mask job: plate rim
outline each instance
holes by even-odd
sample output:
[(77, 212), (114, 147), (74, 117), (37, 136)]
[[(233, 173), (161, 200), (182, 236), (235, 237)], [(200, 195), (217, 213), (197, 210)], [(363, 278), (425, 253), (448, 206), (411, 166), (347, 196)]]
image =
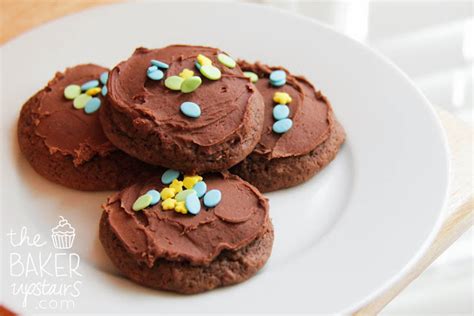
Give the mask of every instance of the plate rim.
[[(442, 198), (442, 204), (437, 213), (437, 219), (429, 234), (417, 251), (401, 270), (371, 293), (367, 294), (364, 299), (339, 312), (344, 314), (354, 312), (373, 301), (405, 276), (427, 252), (441, 228), (443, 221), (443, 215), (447, 208), (452, 178), (450, 176), (452, 169), (451, 153), (446, 132), (434, 107), (428, 99), (416, 85), (412, 79), (392, 61), (375, 48), (352, 38), (324, 22), (293, 12), (267, 5), (243, 2), (232, 2), (219, 3), (203, 1), (204, 4), (212, 3), (212, 5), (245, 7), (278, 12), (311, 23), (336, 35), (340, 36), (358, 46), (388, 66), (408, 83), (410, 87), (421, 97), (425, 111), (429, 112), (439, 134), (440, 140), (443, 146), (446, 164), (445, 167), (446, 172), (444, 175), (447, 181), (444, 186), (444, 194)], [(47, 21), (24, 32), (4, 42), (0, 47), (0, 53), (7, 47), (14, 46), (16, 42), (22, 41), (25, 37), (34, 36), (36, 32), (41, 32), (45, 28), (60, 21), (66, 20), (72, 16), (76, 16), (81, 15), (85, 16), (92, 11), (98, 11), (106, 9), (110, 7), (129, 6), (134, 6), (138, 4), (145, 4), (146, 2), (139, 1), (138, 3), (130, 2), (102, 4), (58, 17)], [(163, 1), (165, 2), (176, 4), (174, 1)]]

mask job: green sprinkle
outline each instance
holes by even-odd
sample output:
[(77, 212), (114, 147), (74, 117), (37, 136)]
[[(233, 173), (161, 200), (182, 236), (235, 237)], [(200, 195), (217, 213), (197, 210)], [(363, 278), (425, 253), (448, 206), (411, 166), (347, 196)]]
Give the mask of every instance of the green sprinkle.
[(178, 76), (171, 76), (165, 79), (165, 86), (170, 89), (173, 90), (180, 90), (181, 88), (182, 82), (183, 84), (184, 79)]
[(181, 88), (181, 92), (185, 93), (189, 93), (194, 91), (195, 90), (201, 85), (202, 81), (202, 79), (198, 76), (192, 76), (192, 77), (185, 79), (182, 83)]
[(73, 85), (75, 84), (67, 86), (64, 90), (64, 95), (67, 99), (72, 100), (79, 96), (81, 93), (81, 87), (78, 85)]
[(185, 201), (187, 196), (191, 194), (197, 194), (195, 190), (191, 189), (187, 189), (180, 192), (175, 196), (175, 198), (178, 202), (183, 201)]
[(217, 55), (217, 57), (218, 61), (224, 65), (229, 68), (235, 68), (236, 64), (235, 60), (233, 59), (229, 56), (225, 54), (221, 53)]
[(74, 99), (73, 104), (74, 108), (79, 109), (83, 109), (86, 105), (92, 98), (93, 97), (85, 93), (84, 93), (82, 94), (81, 94)]
[(147, 207), (151, 204), (152, 199), (153, 199), (151, 195), (147, 194), (140, 196), (134, 203), (132, 207), (132, 209), (135, 211), (139, 211)]
[(251, 82), (253, 83), (257, 82), (259, 78), (258, 79), (258, 75), (254, 73), (249, 71), (245, 71), (244, 73), (243, 71), (244, 76), (248, 78), (250, 78)]
[(200, 71), (202, 75), (211, 80), (217, 80), (221, 78), (221, 72), (219, 69), (212, 65), (203, 65), (205, 66), (201, 66)]

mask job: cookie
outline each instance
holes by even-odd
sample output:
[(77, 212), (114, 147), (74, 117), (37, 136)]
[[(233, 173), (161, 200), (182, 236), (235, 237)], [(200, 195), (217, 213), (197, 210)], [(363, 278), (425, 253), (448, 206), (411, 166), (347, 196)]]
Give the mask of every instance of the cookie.
[(118, 64), (111, 72), (107, 86), (109, 103), (104, 108), (101, 114), (101, 120), (105, 133), (112, 143), (129, 154), (148, 163), (185, 171), (203, 173), (227, 169), (244, 159), (253, 149), (257, 143), (262, 129), (264, 105), (261, 96), (254, 86), (243, 74), (239, 66), (230, 67), (232, 59), (222, 59), (222, 51), (214, 48), (198, 46), (173, 45), (165, 48), (151, 50), (139, 47), (129, 59)]
[[(75, 109), (74, 100), (65, 98), (65, 88), (71, 85), (76, 85), (80, 86), (92, 80), (99, 80), (100, 74), (108, 72), (106, 68), (91, 64), (87, 64), (69, 68), (63, 73), (57, 73), (47, 86), (35, 94), (23, 105), (18, 122), (18, 140), (21, 151), (37, 173), (54, 182), (73, 189), (93, 191), (119, 189), (131, 183), (139, 173), (147, 171), (152, 167), (124, 153), (109, 142), (101, 128), (98, 111), (91, 113), (91, 108), (87, 107), (90, 114), (86, 113), (85, 109)], [(76, 86), (66, 93), (71, 98), (79, 93)], [(102, 105), (107, 102), (100, 92), (94, 97), (99, 99)]]
[(215, 207), (206, 207), (204, 203), (210, 203), (206, 196), (200, 199), (201, 206), (197, 215), (191, 215), (190, 210), (185, 215), (175, 210), (164, 210), (163, 201), (137, 211), (133, 210), (136, 201), (150, 190), (156, 190), (164, 194), (160, 177), (156, 177), (131, 186), (111, 196), (103, 207), (104, 211), (101, 218), (99, 232), (100, 240), (107, 254), (116, 267), (129, 279), (147, 287), (186, 294), (197, 293), (242, 282), (253, 276), (265, 264), (271, 253), (273, 242), (273, 229), (268, 213), (268, 201), (252, 186), (238, 177), (227, 173), (205, 175), (203, 180), (207, 185), (207, 194), (216, 189), (221, 192), (221, 201)]
[[(344, 129), (336, 119), (329, 101), (321, 92), (316, 90), (310, 82), (303, 77), (291, 75), (286, 69), (279, 67), (270, 67), (260, 63), (251, 64), (244, 61), (239, 61), (241, 68), (246, 71), (255, 73), (259, 78), (255, 84), (262, 95), (265, 103), (264, 124), (261, 138), (254, 151), (244, 160), (230, 170), (255, 186), (262, 192), (268, 192), (295, 186), (308, 180), (333, 160), (345, 139)], [(280, 112), (274, 113), (276, 105), (280, 102), (287, 102), (285, 95), (277, 95), (274, 101), (275, 94), (279, 92), (287, 93), (291, 100), (286, 106), (289, 113)], [(289, 119), (291, 126), (286, 132), (275, 131), (274, 124), (285, 117)], [(269, 79), (272, 72), (279, 70), (284, 72), (275, 73), (285, 78), (284, 83)]]

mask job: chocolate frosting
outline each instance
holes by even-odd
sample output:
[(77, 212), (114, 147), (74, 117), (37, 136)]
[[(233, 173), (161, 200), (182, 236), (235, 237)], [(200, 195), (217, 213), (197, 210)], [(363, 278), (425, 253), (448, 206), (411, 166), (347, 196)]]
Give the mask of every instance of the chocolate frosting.
[[(112, 151), (117, 150), (107, 139), (103, 133), (99, 119), (98, 111), (91, 114), (87, 114), (82, 110), (75, 109), (73, 106), (73, 101), (69, 100), (64, 97), (64, 89), (69, 85), (74, 84), (81, 85), (93, 79), (98, 79), (101, 73), (109, 70), (103, 67), (91, 64), (85, 64), (66, 69), (65, 73), (57, 73), (44, 89), (37, 94), (35, 100), (38, 104), (34, 108), (33, 113), (35, 116), (34, 124), (36, 125), (35, 132), (37, 135), (44, 139), (44, 143), (52, 154), (56, 152), (73, 157), (73, 161), (76, 166), (80, 165), (87, 161), (91, 160), (95, 155), (99, 155), (103, 156)], [(107, 102), (100, 94), (101, 102)]]
[[(144, 135), (155, 134), (162, 142), (173, 144), (178, 153), (186, 143), (208, 148), (212, 146), (222, 144), (230, 139), (237, 138), (250, 111), (250, 97), (256, 93), (255, 86), (244, 76), (239, 66), (231, 69), (221, 64), (217, 59), (217, 54), (223, 52), (214, 48), (198, 46), (174, 45), (159, 49), (151, 50), (144, 48), (138, 48), (130, 58), (116, 66), (112, 71), (108, 83), (110, 101), (120, 112), (132, 118), (137, 131), (144, 131)], [(164, 86), (165, 78), (177, 75), (185, 68), (194, 71), (194, 75), (202, 77), (202, 85), (196, 90), (191, 93), (182, 93), (178, 91), (172, 91)], [(209, 80), (202, 76), (195, 66), (196, 56), (201, 53), (212, 60), (214, 66), (220, 69), (222, 75), (221, 79), (215, 81)], [(146, 71), (152, 59), (156, 59), (166, 63), (170, 66), (165, 72), (165, 77), (159, 81), (154, 81), (147, 78)], [(192, 119), (181, 114), (180, 105), (186, 101), (196, 102), (200, 107), (202, 112), (198, 119)]]
[[(315, 149), (320, 144), (328, 138), (333, 123), (331, 114), (332, 110), (327, 99), (320, 91), (316, 91), (312, 84), (305, 78), (301, 76), (293, 76), (287, 70), (282, 67), (270, 67), (260, 63), (251, 64), (245, 61), (238, 61), (243, 71), (252, 71), (258, 75), (259, 79), (255, 84), (262, 96), (265, 104), (264, 125), (261, 139), (253, 152), (271, 159), (304, 155)], [(288, 104), (293, 125), (289, 131), (283, 134), (277, 134), (272, 131), (272, 127), (275, 121), (272, 113), (273, 109), (276, 104), (272, 99), (276, 91), (286, 92), (291, 96), (292, 102)], [(286, 84), (281, 87), (275, 87), (270, 84), (269, 76), (272, 71), (280, 69), (284, 70), (287, 75)]]
[(264, 233), (269, 221), (267, 199), (252, 186), (238, 177), (227, 173), (210, 174), (204, 177), (208, 190), (217, 189), (222, 192), (222, 200), (216, 207), (207, 209), (203, 205), (201, 199), (201, 210), (196, 216), (178, 213), (172, 210), (162, 211), (161, 202), (138, 212), (132, 211), (132, 205), (138, 197), (151, 189), (161, 190), (164, 186), (158, 176), (143, 183), (139, 183), (111, 196), (103, 207), (112, 229), (128, 251), (140, 262), (144, 263), (151, 268), (157, 259), (162, 258), (173, 261), (185, 261), (198, 265), (205, 265), (210, 263), (224, 250), (236, 250), (247, 245)]

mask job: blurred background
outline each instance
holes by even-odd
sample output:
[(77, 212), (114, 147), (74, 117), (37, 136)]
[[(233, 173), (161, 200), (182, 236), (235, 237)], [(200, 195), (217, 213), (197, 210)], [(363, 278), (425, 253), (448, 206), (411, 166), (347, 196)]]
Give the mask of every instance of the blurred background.
[(293, 0), (282, 1), (266, 0), (254, 0), (246, 2), (262, 3), (309, 17), (330, 25), (340, 31), (360, 41), (368, 44), (389, 58), (411, 77), (432, 103), (449, 111), (468, 122), (473, 122), (473, 73), (474, 39), (473, 1), (370, 1), (366, 0), (354, 1), (315, 1)]
[[(314, 1), (292, 0), (283, 1), (265, 0), (246, 1), (272, 6), (306, 16), (327, 24), (359, 41), (367, 44), (389, 58), (409, 76), (435, 106), (448, 111), (470, 124), (473, 122), (473, 78), (474, 32), (473, 1), (467, 1), (326, 1)], [(436, 314), (451, 315), (473, 315), (473, 233), (472, 228), (468, 231), (445, 252), (416, 280), (389, 304), (383, 311), (383, 315), (432, 315)]]
[[(256, 0), (239, 0), (275, 7), (312, 18), (329, 25), (355, 39), (366, 44), (385, 55), (403, 70), (423, 92), (435, 107), (448, 111), (472, 126), (473, 120), (473, 76), (474, 32), (473, 1), (464, 0), (426, 1), (416, 1), (356, 0), (352, 1)], [(472, 227), (445, 252), (417, 279), (412, 283), (383, 310), (383, 315), (473, 315), (473, 235)], [(8, 26), (14, 18), (16, 29), (4, 27), (0, 29), (0, 43), (10, 39), (34, 25), (38, 25), (51, 18), (99, 4), (115, 3), (122, 0), (0, 0), (0, 15), (3, 26)], [(41, 16), (32, 14), (26, 20), (7, 13), (8, 9), (12, 3), (26, 11), (33, 6), (48, 5), (49, 11)]]

